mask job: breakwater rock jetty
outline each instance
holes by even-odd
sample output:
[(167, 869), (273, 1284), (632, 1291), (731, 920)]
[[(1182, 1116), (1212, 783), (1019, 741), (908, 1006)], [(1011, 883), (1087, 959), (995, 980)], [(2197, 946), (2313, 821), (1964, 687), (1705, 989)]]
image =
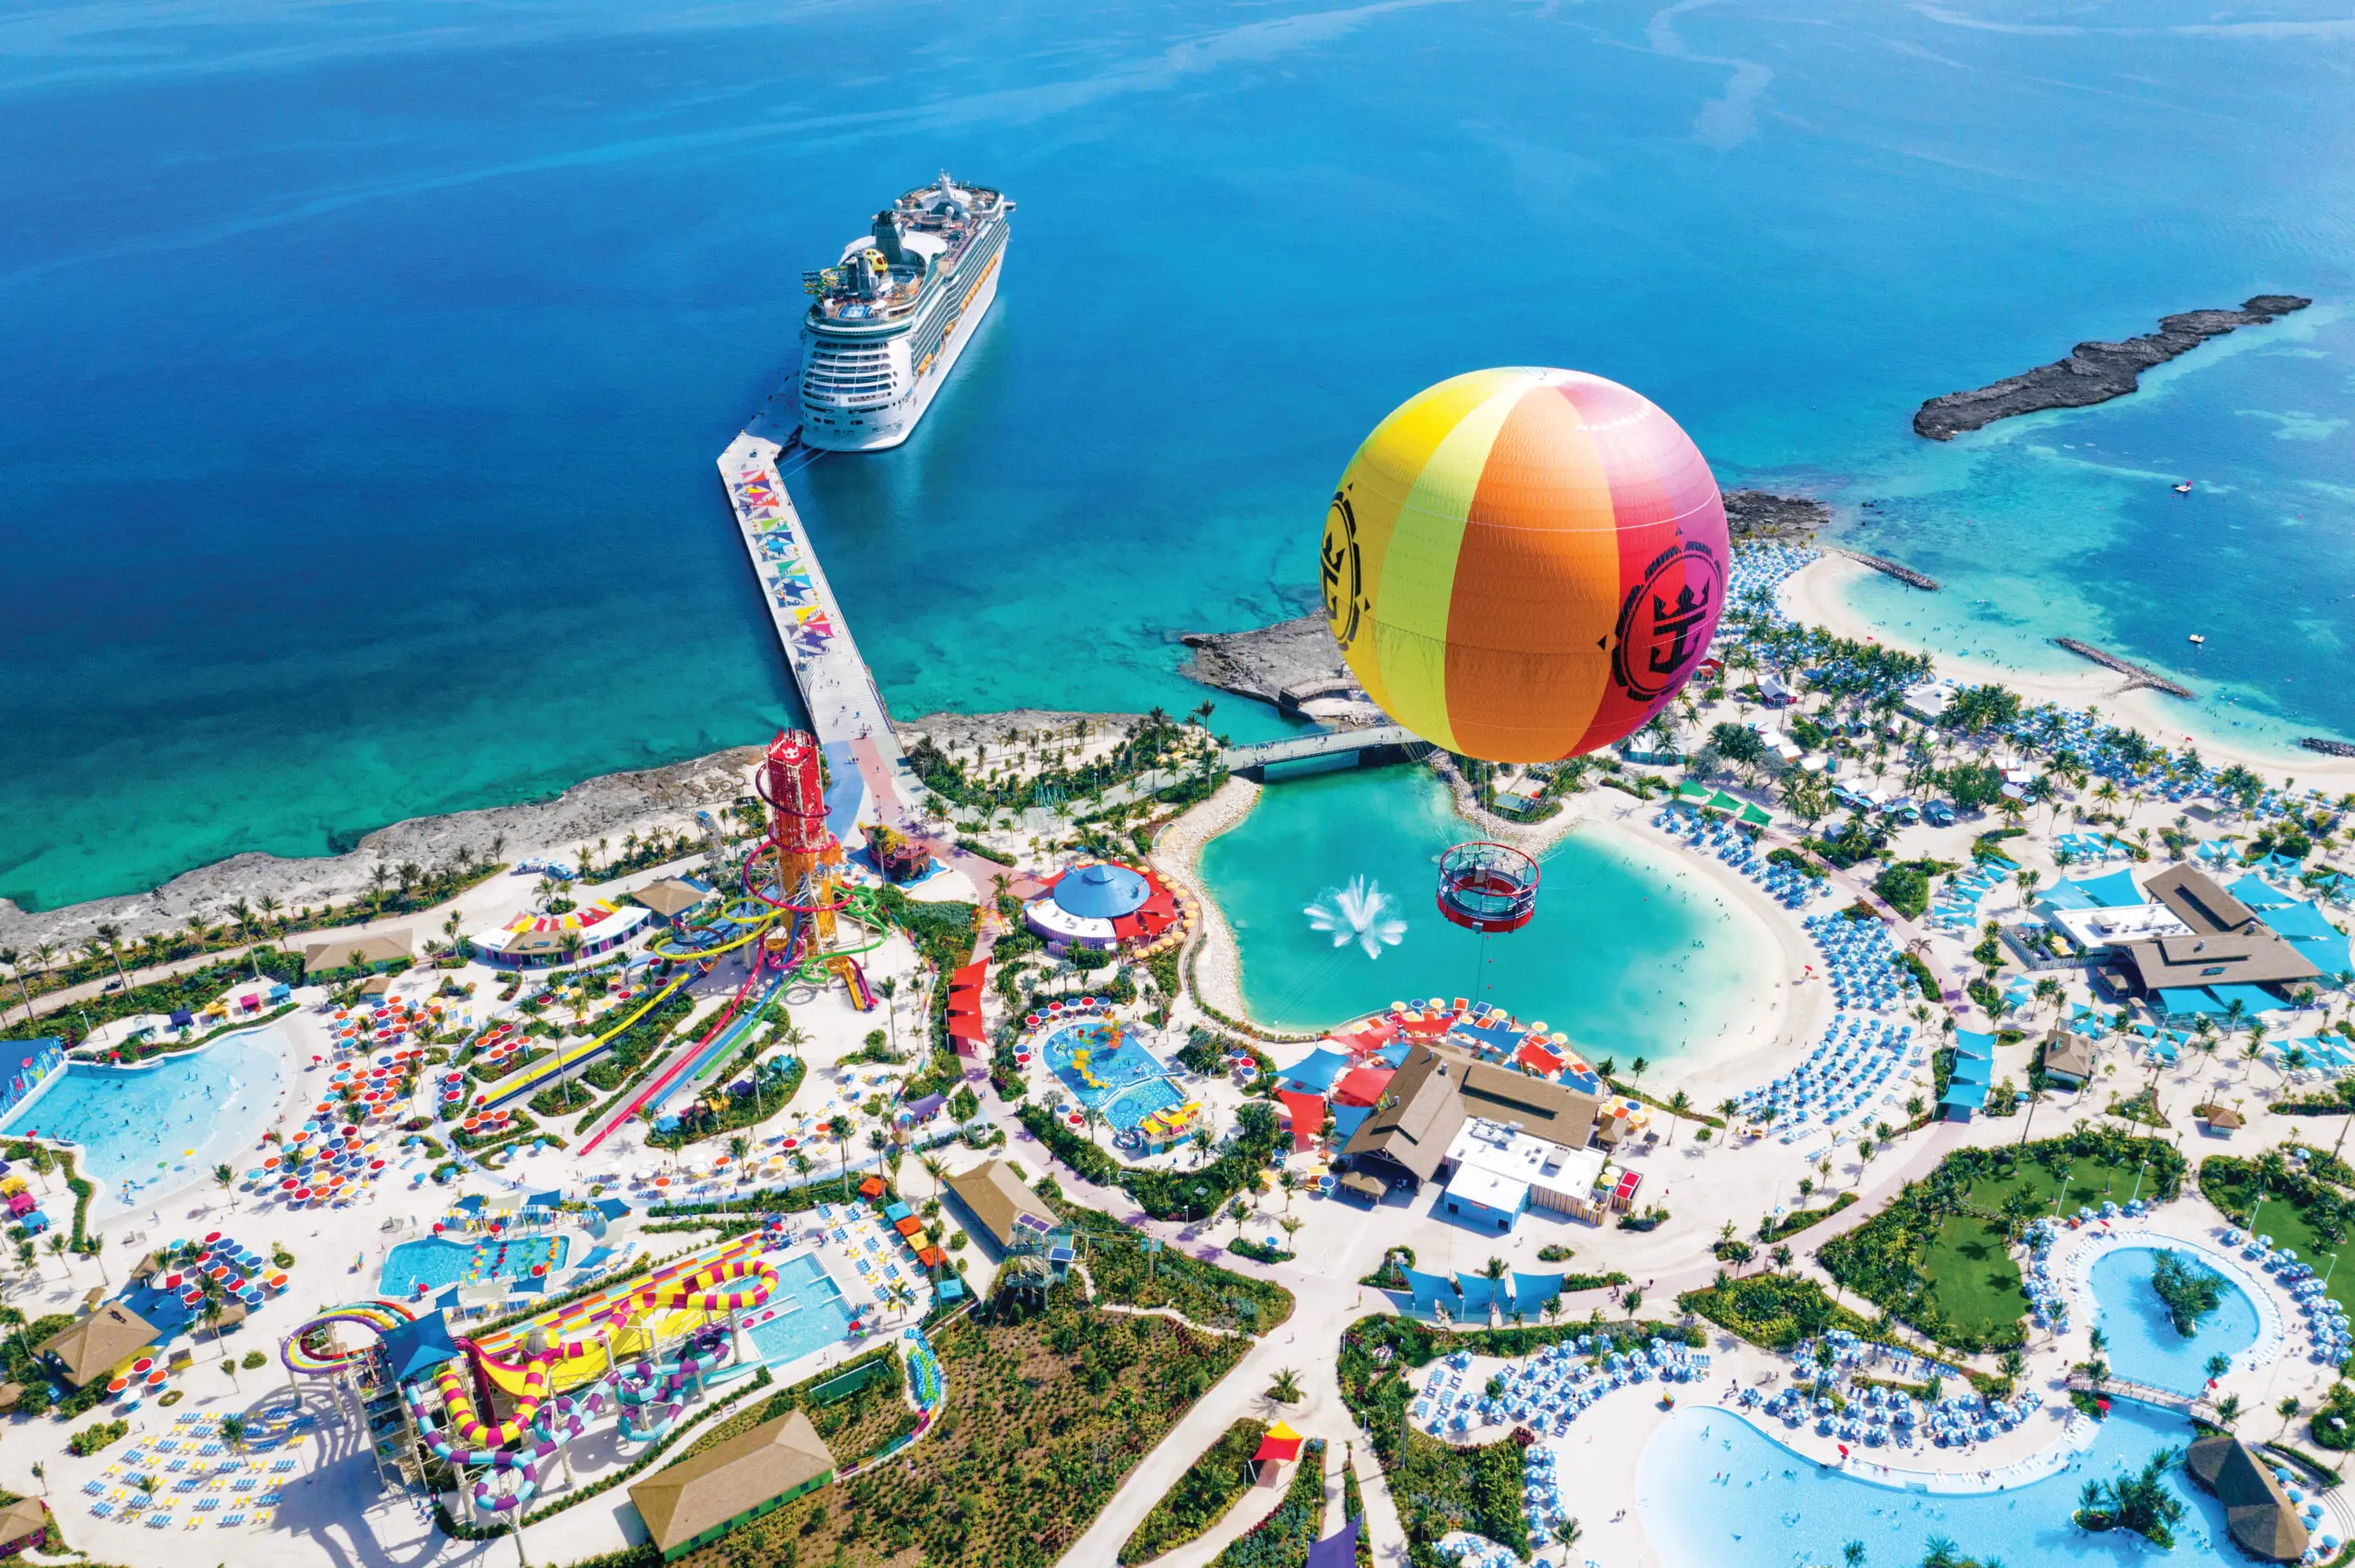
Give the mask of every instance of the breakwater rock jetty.
[(1841, 550), (1833, 552), (1914, 588), (1927, 591), (1936, 591), (1943, 586), (1935, 578), (1886, 557), (1850, 550)]
[(2130, 678), (2128, 689), (2145, 687), (2165, 694), (2188, 699), (2194, 695), (2189, 689), (2158, 673), (2074, 638), (2061, 637), (2052, 639), (2056, 646)]
[(1832, 515), (1823, 502), (1809, 498), (1786, 497), (1753, 488), (1724, 492), (1722, 498), (1729, 532), (1736, 542), (1804, 542), (1831, 522)]
[(2355, 758), (2355, 743), (2325, 737), (2307, 736), (2300, 738), (2298, 744), (2304, 750), (2325, 755), (2345, 758)]
[(2206, 309), (2163, 316), (2157, 332), (2114, 342), (2092, 341), (2078, 344), (2067, 358), (1970, 391), (1954, 393), (1927, 400), (1913, 418), (1916, 434), (1942, 441), (2007, 418), (2051, 409), (2089, 406), (2134, 392), (2142, 372), (2182, 355), (2207, 339), (2246, 326), (2263, 325), (2312, 304), (2310, 298), (2268, 293), (2250, 298), (2238, 309)]
[(1183, 633), (1178, 639), (1193, 651), (1179, 672), (1195, 681), (1269, 704), (1283, 711), (1330, 723), (1386, 723), (1345, 665), (1324, 614), (1316, 613), (1250, 630), (1232, 633)]

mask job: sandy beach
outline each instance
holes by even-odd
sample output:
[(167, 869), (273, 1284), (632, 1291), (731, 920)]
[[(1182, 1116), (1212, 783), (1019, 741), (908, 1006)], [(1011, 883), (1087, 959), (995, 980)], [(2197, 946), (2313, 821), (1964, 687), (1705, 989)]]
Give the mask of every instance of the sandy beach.
[[(1788, 578), (1780, 589), (1781, 608), (1795, 620), (1850, 638), (1934, 654), (1938, 674), (1964, 684), (2001, 683), (2032, 704), (2051, 702), (2072, 709), (2096, 707), (2102, 715), (2174, 750), (2189, 741), (2211, 763), (2238, 761), (2255, 770), (2332, 790), (2355, 790), (2355, 759), (2337, 758), (2288, 746), (2269, 747), (2218, 736), (2191, 704), (2131, 683), (2127, 677), (2086, 662), (2069, 669), (2023, 670), (1999, 661), (1955, 657), (1909, 641), (1873, 621), (1849, 601), (1851, 587), (1874, 575), (1872, 569), (1843, 555), (1827, 555)], [(2055, 662), (2073, 658), (2055, 647)]]

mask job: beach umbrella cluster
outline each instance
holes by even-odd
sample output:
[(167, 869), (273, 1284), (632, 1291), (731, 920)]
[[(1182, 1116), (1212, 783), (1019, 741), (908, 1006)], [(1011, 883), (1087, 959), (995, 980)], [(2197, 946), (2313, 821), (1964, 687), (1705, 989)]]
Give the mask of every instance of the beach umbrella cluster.
[(1851, 920), (1835, 913), (1809, 916), (1803, 923), (1826, 960), (1826, 974), (1838, 1007), (1883, 1011), (1919, 990), (1913, 973), (1902, 966), (1886, 924), (1878, 920)]
[(1503, 1391), (1493, 1398), (1486, 1391), (1486, 1380), (1467, 1376), (1473, 1363), (1468, 1352), (1461, 1352), (1434, 1367), (1412, 1406), (1412, 1415), (1434, 1434), (1465, 1434), (1480, 1426), (1511, 1421), (1526, 1425), (1540, 1436), (1564, 1436), (1576, 1417), (1608, 1391), (1655, 1380), (1664, 1383), (1696, 1381), (1707, 1373), (1712, 1357), (1656, 1336), (1639, 1346), (1630, 1335), (1624, 1349), (1608, 1335), (1587, 1335), (1546, 1348), (1521, 1362), (1508, 1364), (1495, 1375)]
[(1738, 1097), (1739, 1113), (1752, 1123), (1783, 1129), (1782, 1142), (1789, 1143), (1819, 1123), (1828, 1127), (1866, 1107), (1915, 1055), (1913, 1025), (1842, 1013), (1836, 1015), (1800, 1066)]
[(1653, 825), (1688, 843), (1693, 849), (1710, 853), (1740, 874), (1758, 883), (1768, 895), (1787, 909), (1799, 910), (1812, 898), (1829, 896), (1832, 888), (1829, 878), (1812, 878), (1789, 864), (1767, 861), (1758, 853), (1755, 843), (1747, 834), (1711, 818), (1707, 814), (1689, 807), (1676, 807), (1654, 814)]

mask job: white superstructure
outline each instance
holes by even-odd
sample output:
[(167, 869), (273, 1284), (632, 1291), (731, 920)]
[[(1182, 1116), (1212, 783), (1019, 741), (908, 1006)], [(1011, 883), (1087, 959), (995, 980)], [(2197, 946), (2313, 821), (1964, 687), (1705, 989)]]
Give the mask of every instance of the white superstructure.
[(997, 190), (955, 184), (945, 173), (935, 185), (906, 193), (875, 218), (869, 233), (846, 245), (836, 266), (804, 275), (805, 290), (816, 296), (804, 321), (805, 356), (799, 384), (802, 444), (825, 451), (874, 451), (897, 446), (913, 432), (994, 298), (1015, 204)]

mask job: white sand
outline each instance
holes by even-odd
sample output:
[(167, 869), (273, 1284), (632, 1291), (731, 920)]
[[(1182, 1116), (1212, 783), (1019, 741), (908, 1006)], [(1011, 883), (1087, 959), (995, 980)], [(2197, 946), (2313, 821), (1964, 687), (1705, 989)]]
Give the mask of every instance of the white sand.
[[(1873, 621), (1849, 600), (1854, 585), (1876, 574), (1846, 556), (1826, 555), (1787, 578), (1778, 595), (1784, 611), (1796, 620), (1856, 640), (1935, 655), (1937, 673), (1964, 684), (2000, 683), (2031, 704), (2054, 703), (2073, 710), (2094, 706), (2105, 718), (2135, 729), (2171, 750), (2189, 741), (2211, 763), (2238, 761), (2276, 780), (2284, 777), (2331, 790), (2355, 789), (2355, 759), (2337, 758), (2288, 746), (2269, 747), (2216, 734), (2192, 704), (2143, 687), (2130, 687), (2129, 678), (2086, 661), (2073, 669), (2024, 670), (1994, 661), (1957, 657), (1910, 642)], [(2073, 658), (2055, 648), (2056, 660)]]

